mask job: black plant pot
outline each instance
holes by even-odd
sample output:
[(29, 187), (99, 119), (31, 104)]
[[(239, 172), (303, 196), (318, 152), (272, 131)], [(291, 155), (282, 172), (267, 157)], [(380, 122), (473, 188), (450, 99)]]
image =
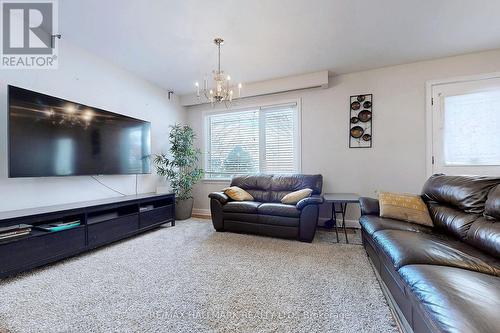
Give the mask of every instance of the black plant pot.
[(175, 212), (175, 219), (178, 220), (185, 220), (191, 218), (193, 209), (194, 199), (192, 198), (188, 198), (190, 199), (182, 200), (178, 200), (176, 201)]

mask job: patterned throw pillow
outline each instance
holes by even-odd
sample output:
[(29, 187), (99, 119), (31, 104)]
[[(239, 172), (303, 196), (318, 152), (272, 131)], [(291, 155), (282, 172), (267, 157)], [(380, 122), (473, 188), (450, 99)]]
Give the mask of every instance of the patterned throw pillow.
[(301, 200), (308, 197), (312, 194), (313, 190), (307, 188), (305, 189), (304, 189), (292, 192), (284, 196), (280, 201), (284, 204), (296, 204)]
[(420, 196), (416, 195), (385, 192), (379, 192), (380, 217), (392, 218), (432, 227), (433, 223), (426, 205)]
[(253, 201), (254, 199), (252, 195), (251, 195), (247, 192), (239, 187), (235, 186), (231, 186), (231, 187), (224, 188), (222, 191), (230, 198), (233, 200), (238, 201)]

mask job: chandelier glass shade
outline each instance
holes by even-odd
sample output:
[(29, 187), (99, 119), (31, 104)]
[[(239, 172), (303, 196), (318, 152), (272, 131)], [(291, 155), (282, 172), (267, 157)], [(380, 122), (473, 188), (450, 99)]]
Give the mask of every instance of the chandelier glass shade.
[(225, 103), (226, 107), (229, 107), (234, 98), (241, 98), (241, 93), (242, 85), (240, 82), (235, 88), (232, 84), (231, 77), (222, 70), (221, 71), (220, 58), (221, 45), (225, 42), (222, 38), (216, 38), (213, 42), (217, 45), (218, 51), (218, 65), (217, 69), (212, 71), (212, 84), (210, 88), (207, 76), (203, 81), (203, 87), (200, 87), (199, 82), (195, 82), (196, 91), (198, 99), (205, 99), (205, 101), (211, 103), (213, 107), (217, 103)]

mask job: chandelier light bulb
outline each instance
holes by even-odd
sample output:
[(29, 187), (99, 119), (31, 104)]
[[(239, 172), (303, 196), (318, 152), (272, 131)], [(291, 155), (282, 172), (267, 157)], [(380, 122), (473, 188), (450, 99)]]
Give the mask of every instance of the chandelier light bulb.
[(72, 114), (76, 112), (76, 108), (75, 105), (71, 104), (67, 104), (69, 105), (66, 105), (65, 110), (67, 113)]
[(84, 112), (82, 117), (86, 122), (90, 122), (92, 119), (94, 115), (93, 111), (89, 109)]

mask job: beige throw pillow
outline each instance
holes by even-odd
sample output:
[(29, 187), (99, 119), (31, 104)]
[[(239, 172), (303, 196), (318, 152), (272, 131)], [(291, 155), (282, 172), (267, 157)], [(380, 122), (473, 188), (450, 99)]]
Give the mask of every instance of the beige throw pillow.
[(313, 190), (306, 188), (308, 189), (304, 189), (292, 192), (284, 196), (280, 201), (284, 204), (296, 204), (301, 200), (308, 197), (312, 194)]
[(232, 186), (230, 187), (224, 188), (222, 191), (230, 198), (233, 200), (238, 201), (252, 201), (255, 199), (249, 193), (242, 189), (236, 186)]
[(416, 195), (385, 192), (379, 192), (380, 217), (392, 218), (432, 227), (433, 223), (426, 205), (420, 196)]

